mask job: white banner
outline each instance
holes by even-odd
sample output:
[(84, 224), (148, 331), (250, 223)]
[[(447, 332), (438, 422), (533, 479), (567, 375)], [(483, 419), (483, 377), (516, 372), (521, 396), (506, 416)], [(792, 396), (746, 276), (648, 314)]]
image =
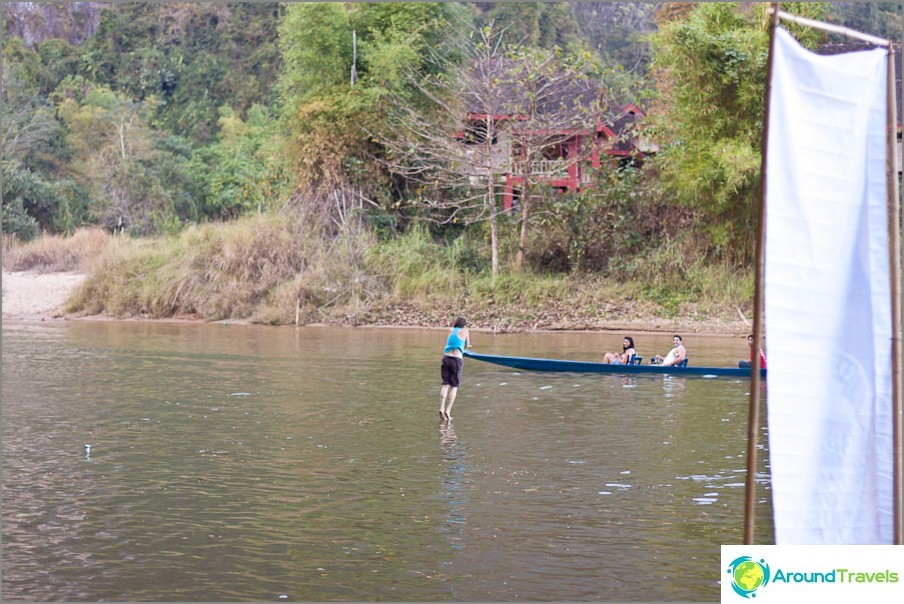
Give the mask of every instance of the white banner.
[(766, 198), (765, 320), (769, 358), (767, 385), (769, 443), (776, 544), (892, 544), (893, 468), (891, 373), (891, 320), (888, 255), (885, 125), (887, 55), (884, 49), (830, 56), (815, 55), (800, 46), (783, 28), (776, 31), (768, 140)]
[(859, 602), (873, 604), (898, 604), (904, 601), (904, 547), (888, 545), (804, 546), (746, 546), (722, 545), (721, 550), (721, 603), (741, 604), (746, 600), (762, 604), (798, 604), (804, 602)]

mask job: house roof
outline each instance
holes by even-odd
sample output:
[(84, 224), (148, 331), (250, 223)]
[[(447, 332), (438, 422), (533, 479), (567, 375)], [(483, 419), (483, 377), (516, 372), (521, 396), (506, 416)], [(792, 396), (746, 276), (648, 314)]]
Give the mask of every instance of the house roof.
[[(591, 76), (558, 82), (556, 88), (545, 93), (537, 108), (538, 113), (553, 115), (563, 107), (579, 106), (585, 108), (596, 108), (599, 115), (597, 130), (617, 137), (627, 133), (638, 117), (646, 115), (641, 109), (632, 103), (625, 105), (605, 102), (606, 88)], [(490, 114), (502, 119), (510, 118), (520, 103), (517, 96), (525, 94), (509, 81), (501, 84), (497, 78), (494, 82), (488, 73), (481, 73), (481, 66), (475, 65), (466, 75), (461, 84), (464, 91), (463, 97), (467, 113), (474, 118), (483, 118)], [(513, 62), (500, 60), (489, 67), (482, 68), (497, 73), (513, 69)], [(545, 84), (540, 78), (539, 85)]]
[[(833, 55), (868, 50), (876, 48), (877, 46), (864, 41), (848, 41), (844, 42), (829, 42), (816, 49), (816, 53), (822, 55)], [(896, 104), (897, 126), (900, 131), (902, 124), (902, 43), (893, 43), (895, 67), (896, 95)]]

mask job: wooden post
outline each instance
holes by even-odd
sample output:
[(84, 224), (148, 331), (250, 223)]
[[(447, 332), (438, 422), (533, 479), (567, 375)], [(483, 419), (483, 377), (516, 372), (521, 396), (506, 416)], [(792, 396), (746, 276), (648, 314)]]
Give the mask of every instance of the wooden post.
[[(772, 16), (770, 28), (770, 39), (765, 88), (765, 113), (762, 138), (759, 205), (758, 210), (757, 237), (755, 245), (756, 260), (753, 328), (754, 350), (758, 352), (763, 332), (764, 281), (765, 263), (766, 196), (767, 155), (771, 88), (775, 41), (775, 33), (779, 17), (779, 3), (775, 1), (772, 5)], [(759, 354), (753, 354), (751, 364), (750, 393), (748, 412), (748, 433), (747, 464), (745, 486), (745, 504), (744, 545), (754, 544), (756, 493), (756, 473), (758, 449), (760, 370)]]
[(896, 88), (894, 52), (893, 44), (888, 42), (887, 102), (887, 186), (889, 245), (891, 307), (892, 315), (892, 362), (893, 448), (893, 500), (894, 544), (902, 545), (902, 461), (902, 343), (901, 236), (901, 203), (899, 195), (896, 154)]
[(357, 78), (356, 61), (357, 63), (357, 43), (356, 32), (357, 31), (353, 30), (353, 54), (352, 63), (350, 71), (350, 87), (352, 87), (356, 84)]
[(296, 328), (299, 324), (300, 310), (300, 299), (296, 299), (295, 318), (295, 324)]

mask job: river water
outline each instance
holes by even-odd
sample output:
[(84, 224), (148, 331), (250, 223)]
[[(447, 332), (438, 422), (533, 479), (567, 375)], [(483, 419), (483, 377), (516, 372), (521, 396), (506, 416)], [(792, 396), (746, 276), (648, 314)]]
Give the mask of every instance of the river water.
[[(522, 373), (468, 359), (451, 423), (438, 422), (439, 363), (445, 331), (119, 322), (4, 322), (2, 354), (2, 599), (65, 601), (476, 601), (718, 601), (721, 544), (742, 544), (748, 380)], [(472, 338), (476, 352), (593, 360), (621, 347), (622, 334), (545, 333), (500, 335), (474, 332)], [(692, 365), (732, 365), (747, 353), (745, 339), (685, 335)], [(761, 428), (756, 543), (773, 543), (765, 431)], [(672, 335), (629, 335), (644, 357), (668, 351)]]

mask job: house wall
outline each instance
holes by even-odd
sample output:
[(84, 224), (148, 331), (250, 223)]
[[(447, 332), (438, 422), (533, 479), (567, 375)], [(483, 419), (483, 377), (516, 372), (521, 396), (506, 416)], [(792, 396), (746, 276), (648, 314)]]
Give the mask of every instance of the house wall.
[[(488, 171), (496, 173), (503, 173), (510, 171), (512, 140), (511, 133), (503, 131), (497, 134), (497, 142), (490, 147), (489, 161), (486, 156), (487, 148), (485, 144), (469, 145), (466, 151), (468, 156), (473, 163), (471, 176), (486, 176)], [(480, 166), (493, 166), (490, 169)]]

